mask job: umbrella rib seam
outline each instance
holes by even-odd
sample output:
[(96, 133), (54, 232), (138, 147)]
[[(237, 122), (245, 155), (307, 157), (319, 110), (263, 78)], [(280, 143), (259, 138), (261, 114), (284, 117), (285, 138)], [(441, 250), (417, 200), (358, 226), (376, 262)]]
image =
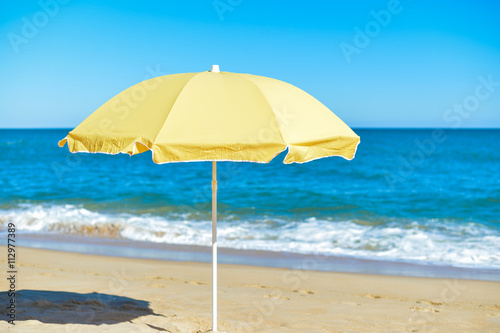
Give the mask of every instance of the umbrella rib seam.
[[(282, 143), (288, 146), (288, 145), (287, 141), (286, 143), (282, 135), (281, 130), (279, 127), (279, 122), (274, 112), (274, 110), (270, 103), (268, 101), (266, 94), (263, 93), (263, 92), (257, 84), (250, 79), (248, 77), (244, 76), (245, 80), (246, 80), (252, 84), (260, 93), (263, 96), (266, 103), (268, 105), (272, 115), (275, 120), (277, 125), (278, 125), (278, 132), (282, 141)], [(285, 146), (285, 148), (284, 151), (286, 148)]]
[[(190, 83), (193, 78), (204, 72), (199, 72), (201, 73), (195, 73), (186, 83), (182, 88), (176, 97), (174, 102), (170, 108), (170, 109), (165, 118), (163, 122), (163, 124), (159, 130), (156, 134), (152, 142), (153, 146), (155, 145), (156, 141), (157, 138), (159, 134), (163, 129), (164, 128), (166, 123), (169, 116), (173, 110), (177, 102), (179, 97), (183, 92), (188, 84)], [(149, 148), (154, 152), (153, 147), (147, 147)]]

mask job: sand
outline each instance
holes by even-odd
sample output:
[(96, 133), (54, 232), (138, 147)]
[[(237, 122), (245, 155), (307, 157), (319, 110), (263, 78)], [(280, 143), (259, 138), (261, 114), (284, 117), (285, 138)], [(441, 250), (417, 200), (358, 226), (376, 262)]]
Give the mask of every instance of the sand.
[[(234, 332), (500, 332), (500, 282), (352, 274), (233, 265), (219, 265), (219, 331)], [(211, 329), (211, 264), (99, 256), (18, 247), (18, 263), (16, 281), (17, 304), (15, 325), (9, 324), (6, 320), (8, 280), (3, 278), (1, 284), (2, 290), (0, 331), (38, 332), (205, 332)], [(6, 260), (1, 260), (7, 278)], [(314, 267), (305, 262), (303, 267)], [(7, 253), (4, 245), (0, 250)]]

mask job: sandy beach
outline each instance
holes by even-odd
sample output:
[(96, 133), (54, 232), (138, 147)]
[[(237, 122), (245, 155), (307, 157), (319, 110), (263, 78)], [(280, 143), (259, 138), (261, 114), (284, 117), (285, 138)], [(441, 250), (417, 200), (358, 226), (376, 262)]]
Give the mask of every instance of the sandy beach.
[(0, 333), (148, 333), (500, 333), (500, 1), (237, 1), (106, 1), (37, 0), (1, 2), (0, 106)]
[[(221, 264), (219, 268), (219, 331), (231, 332), (498, 332), (500, 328), (500, 282), (352, 274)], [(16, 282), (16, 318), (14, 326), (5, 321), (6, 315), (8, 280), (2, 279), (3, 319), (0, 323), (0, 331), (39, 332), (205, 332), (211, 328), (211, 266), (205, 263), (168, 261), (99, 256), (26, 248), (19, 248)], [(6, 267), (6, 261), (2, 260), (2, 266)]]

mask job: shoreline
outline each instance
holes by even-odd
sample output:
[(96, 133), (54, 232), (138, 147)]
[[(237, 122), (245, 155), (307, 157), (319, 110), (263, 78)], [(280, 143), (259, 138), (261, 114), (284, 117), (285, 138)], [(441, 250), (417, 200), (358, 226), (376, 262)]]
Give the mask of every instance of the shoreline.
[[(500, 298), (498, 294), (499, 282), (407, 277), (312, 271), (299, 271), (289, 269), (219, 264), (219, 327), (221, 331), (246, 333), (253, 332), (358, 332), (417, 331), (448, 332), (452, 331), (493, 332), (500, 328)], [(4, 320), (0, 321), (0, 331), (11, 329), (27, 332), (93, 332), (97, 331), (116, 332), (151, 332), (194, 333), (207, 332), (211, 326), (211, 264), (186, 261), (182, 262), (105, 256), (26, 248), (18, 248), (16, 291), (17, 295), (16, 325), (12, 326)], [(8, 290), (6, 279), (1, 290)], [(6, 246), (0, 246), (0, 251), (6, 251)], [(0, 262), (5, 265), (6, 259), (2, 258)]]
[[(354, 258), (344, 257), (255, 250), (246, 250), (218, 247), (218, 262), (222, 264), (235, 264), (260, 267), (280, 268), (316, 271), (412, 277), (465, 279), (470, 280), (493, 281), (500, 281), (500, 269), (458, 267), (439, 265)], [(178, 245), (123, 239), (111, 239), (68, 235), (28, 234), (19, 234), (18, 241), (20, 247), (26, 247), (85, 254), (142, 259), (154, 259), (183, 262), (187, 261), (205, 263), (211, 262), (211, 246)]]

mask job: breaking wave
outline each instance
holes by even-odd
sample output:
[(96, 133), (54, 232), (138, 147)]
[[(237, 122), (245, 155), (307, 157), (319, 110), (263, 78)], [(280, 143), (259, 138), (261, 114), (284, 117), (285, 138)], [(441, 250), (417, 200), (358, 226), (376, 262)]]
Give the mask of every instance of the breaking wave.
[[(453, 223), (453, 221), (433, 219), (423, 221), (409, 220), (393, 220), (377, 223), (360, 220), (346, 220), (336, 221), (327, 219), (307, 218), (302, 220), (272, 217), (273, 218), (236, 219), (226, 218), (218, 223), (218, 246), (238, 249), (280, 251), (308, 254), (318, 254), (380, 260), (416, 262), (467, 267), (500, 268), (500, 230), (483, 224), (470, 222)], [(5, 232), (8, 223), (13, 222), (19, 232), (79, 235), (90, 237), (115, 238), (174, 244), (210, 246), (211, 242), (211, 221), (202, 219), (192, 219), (191, 215), (179, 213), (165, 216), (102, 213), (71, 205), (40, 205), (29, 204), (12, 208), (0, 210), (0, 230)]]

